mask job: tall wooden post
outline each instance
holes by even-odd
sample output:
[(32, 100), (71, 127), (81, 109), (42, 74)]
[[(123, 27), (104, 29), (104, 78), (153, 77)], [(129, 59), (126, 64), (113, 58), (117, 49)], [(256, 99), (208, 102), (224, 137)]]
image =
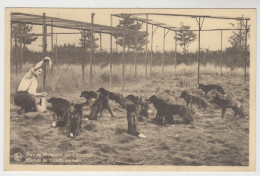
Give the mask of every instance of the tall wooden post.
[(95, 32), (93, 32), (93, 47), (92, 45), (93, 49), (93, 63), (92, 61), (93, 67), (93, 76), (95, 76), (95, 70), (96, 58), (96, 54), (94, 46), (95, 34)]
[(164, 80), (164, 71), (165, 57), (165, 29), (164, 27), (164, 31), (163, 42), (163, 54), (162, 67), (162, 80)]
[(245, 46), (244, 57), (244, 61), (245, 65), (244, 68), (245, 66), (244, 70), (245, 68), (244, 79), (245, 83), (246, 81), (246, 74), (247, 60), (247, 40), (248, 26), (248, 20), (246, 20), (245, 33), (246, 37), (245, 35)]
[[(54, 55), (53, 47), (54, 49), (53, 44), (53, 21), (50, 23), (52, 24), (51, 27), (51, 58), (53, 61)], [(53, 76), (53, 65), (51, 68), (51, 73)]]
[[(124, 32), (123, 30), (123, 56), (122, 71), (122, 89), (124, 92), (124, 86), (125, 82), (124, 84), (125, 79), (124, 81), (125, 74), (124, 76), (125, 70), (125, 25), (123, 28)], [(124, 15), (124, 22), (126, 20), (125, 13)]]
[(176, 34), (176, 30), (175, 33), (175, 38), (174, 36), (175, 42), (175, 76), (177, 73), (177, 43), (176, 36), (177, 38)]
[[(112, 85), (112, 53), (113, 55), (112, 46), (112, 30), (111, 28), (110, 40), (110, 82), (109, 80), (110, 84), (110, 88)], [(112, 23), (113, 25), (112, 20), (112, 14), (111, 17), (110, 21), (111, 19), (110, 23), (111, 22), (110, 24), (112, 28)]]
[[(47, 53), (47, 33), (46, 18), (45, 13), (43, 13), (43, 41), (42, 39), (43, 45), (42, 43), (43, 49), (43, 58), (46, 57)], [(47, 66), (48, 65), (44, 64), (43, 69), (43, 87), (42, 91), (45, 91), (46, 89), (46, 82), (47, 72), (46, 74), (47, 70)]]
[(198, 85), (200, 82), (200, 59), (201, 61), (200, 54), (200, 39), (201, 25), (201, 17), (199, 17), (199, 23), (198, 21), (199, 27), (199, 34), (198, 49)]
[(100, 57), (99, 62), (100, 60), (100, 64), (101, 66), (103, 61), (102, 56), (102, 33), (100, 32), (99, 36), (100, 34), (100, 47), (99, 45), (100, 52), (99, 57), (100, 55), (99, 59)]
[(153, 28), (153, 24), (152, 26), (152, 31), (151, 35), (152, 33), (151, 38), (151, 49), (150, 62), (150, 80), (152, 76), (152, 72), (153, 60), (153, 35), (154, 33)]
[(145, 83), (147, 83), (147, 69), (148, 55), (148, 14), (146, 14), (146, 51), (145, 66)]
[(68, 64), (68, 48), (66, 46), (65, 51), (65, 63)]
[(12, 22), (10, 22), (10, 61), (14, 61), (13, 55), (13, 51), (12, 48), (13, 50), (12, 45)]
[(90, 65), (90, 87), (92, 90), (92, 86), (93, 74), (92, 70), (93, 56), (93, 27), (94, 17), (95, 13), (92, 13), (91, 16), (91, 50)]
[(23, 49), (22, 44), (22, 23), (20, 23), (20, 36), (19, 40), (20, 52), (20, 56), (19, 69), (19, 73), (21, 73), (22, 67), (23, 54), (23, 50), (22, 47)]
[(58, 42), (57, 44), (58, 40), (58, 34), (56, 34), (56, 51), (55, 62), (57, 65), (58, 61)]
[(223, 58), (223, 54), (222, 50), (224, 49), (222, 49), (223, 45), (222, 47), (223, 43), (222, 41), (223, 37), (223, 32), (221, 29), (221, 58), (220, 69), (221, 83), (222, 81), (222, 74), (223, 76), (222, 70)]
[(118, 48), (117, 37), (116, 40), (116, 53), (118, 53)]
[(85, 71), (84, 73), (85, 64), (84, 59), (85, 61), (85, 30), (83, 30), (82, 39), (82, 88), (84, 91), (85, 87), (85, 73), (84, 75)]
[[(136, 32), (134, 36), (135, 48), (134, 58), (135, 70), (135, 81), (137, 78), (137, 41), (138, 35), (138, 31), (136, 28)], [(136, 21), (136, 25), (138, 25), (138, 21)]]
[(100, 55), (102, 52), (102, 33), (100, 31)]
[(15, 56), (16, 70), (15, 68), (16, 75), (17, 77), (18, 71), (18, 63), (17, 50), (17, 36), (15, 32), (15, 41), (14, 52)]

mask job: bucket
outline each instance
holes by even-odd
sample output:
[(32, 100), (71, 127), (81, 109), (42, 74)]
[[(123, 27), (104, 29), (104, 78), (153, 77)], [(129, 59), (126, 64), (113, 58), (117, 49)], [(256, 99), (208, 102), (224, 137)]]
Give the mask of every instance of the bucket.
[(40, 112), (45, 112), (46, 110), (46, 106), (47, 108), (46, 103), (46, 98), (45, 97), (41, 97), (39, 103), (37, 103), (37, 111)]

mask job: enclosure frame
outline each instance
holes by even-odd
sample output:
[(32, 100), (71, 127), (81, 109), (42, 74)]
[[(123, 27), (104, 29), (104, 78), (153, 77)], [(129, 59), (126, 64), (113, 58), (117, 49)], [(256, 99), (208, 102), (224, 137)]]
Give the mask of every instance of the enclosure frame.
[[(94, 17), (95, 13), (91, 13), (91, 23), (78, 21), (59, 18), (46, 16), (43, 12), (43, 16), (24, 13), (12, 12), (11, 15), (10, 26), (12, 30), (12, 24), (17, 23), (21, 25), (22, 24), (42, 25), (42, 34), (28, 34), (31, 36), (43, 36), (42, 43), (42, 49), (43, 57), (46, 57), (47, 47), (47, 36), (51, 36), (51, 47), (53, 51), (53, 35), (56, 34), (56, 46), (57, 42), (58, 34), (82, 34), (80, 33), (53, 33), (53, 27), (71, 29), (78, 30), (82, 30), (84, 39), (82, 43), (83, 50), (82, 61), (82, 89), (86, 88), (85, 87), (84, 79), (84, 75), (85, 43), (85, 31), (91, 31), (91, 44), (90, 65), (90, 76), (89, 81), (90, 85), (90, 89), (92, 89), (92, 84), (93, 76), (92, 65), (94, 55), (93, 50), (93, 34), (98, 33), (101, 35), (102, 33), (111, 35), (110, 50), (111, 55), (110, 60), (110, 88), (112, 84), (112, 34), (119, 33), (143, 33), (138, 31), (123, 29), (118, 27), (113, 27), (111, 22), (111, 26), (102, 25), (98, 24), (94, 24)], [(43, 69), (43, 86), (42, 91), (46, 91), (46, 82), (47, 76), (46, 71), (46, 64)], [(15, 43), (18, 36), (23, 36), (23, 35), (27, 36), (27, 34), (22, 34), (22, 30), (18, 35), (11, 30), (11, 37), (10, 39), (12, 44), (12, 36), (15, 35)], [(22, 68), (22, 53), (21, 40), (20, 43), (20, 73)], [(47, 35), (47, 26), (51, 26), (51, 33)], [(123, 84), (122, 86), (124, 90), (124, 62), (123, 64), (123, 74), (122, 72), (123, 80)], [(16, 75), (17, 73), (17, 57), (16, 59)], [(15, 45), (15, 52), (16, 50), (16, 43)], [(123, 61), (124, 59), (124, 52), (123, 54)], [(53, 56), (53, 52), (52, 50), (52, 58)], [(57, 54), (56, 58), (57, 60)], [(57, 53), (57, 49), (56, 52)]]
[[(154, 21), (150, 19), (148, 19), (148, 15), (151, 16), (151, 15), (164, 16), (186, 17), (191, 18), (195, 18), (198, 24), (198, 29), (196, 30), (184, 30), (185, 31), (198, 31), (199, 33), (198, 46), (198, 73), (197, 71), (198, 79), (198, 86), (200, 83), (200, 59), (201, 61), (200, 54), (200, 32), (203, 31), (221, 31), (221, 62), (220, 75), (222, 78), (222, 58), (223, 60), (222, 51), (222, 32), (226, 30), (245, 30), (246, 32), (245, 44), (244, 53), (244, 82), (246, 82), (246, 75), (247, 55), (246, 57), (247, 49), (247, 37), (248, 33), (250, 30), (248, 27), (248, 20), (250, 20), (250, 18), (238, 17), (228, 17), (214, 16), (192, 15), (181, 14), (159, 13), (128, 13), (128, 18), (134, 20), (144, 23), (146, 23), (146, 31), (148, 31), (148, 24), (152, 25), (152, 37), (151, 41), (154, 41), (153, 40), (153, 34), (157, 29), (159, 27), (164, 29), (163, 42), (163, 50), (162, 71), (162, 79), (164, 79), (164, 57), (165, 39), (169, 31), (170, 31), (174, 31), (176, 36), (176, 32), (181, 31), (183, 30), (181, 30), (176, 29), (176, 27), (168, 26), (164, 23), (159, 23)], [(226, 20), (242, 20), (246, 22), (245, 27), (245, 29), (227, 29), (223, 28), (217, 29), (202, 29), (203, 23), (205, 18), (223, 19)], [(124, 18), (121, 16), (125, 16), (125, 14), (113, 14), (111, 15), (120, 18)], [(145, 71), (145, 80), (147, 80), (147, 62), (145, 65), (146, 70)], [(148, 52), (147, 49), (148, 40), (146, 37), (146, 53)], [(176, 74), (176, 53), (175, 55), (175, 76)], [(176, 38), (175, 41), (175, 54), (177, 50)], [(150, 75), (152, 68), (152, 64), (150, 64)], [(153, 30), (153, 26), (157, 27), (154, 32)], [(152, 52), (152, 47), (153, 43), (151, 42), (151, 54)], [(149, 63), (152, 63), (152, 53), (150, 58), (151, 62)], [(145, 18), (138, 17), (141, 16), (146, 16), (146, 20)], [(165, 33), (165, 29), (169, 30)], [(148, 59), (148, 56), (145, 58)]]

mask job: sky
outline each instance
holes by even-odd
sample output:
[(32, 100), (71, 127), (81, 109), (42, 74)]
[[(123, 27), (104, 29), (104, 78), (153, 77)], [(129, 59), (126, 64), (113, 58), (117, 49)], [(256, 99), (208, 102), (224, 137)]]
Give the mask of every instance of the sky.
[[(60, 9), (51, 8), (47, 9), (41, 8), (13, 8), (11, 9), (7, 9), (7, 15), (10, 12), (21, 12), (38, 15), (46, 14), (46, 16), (55, 17), (91, 23), (91, 13), (95, 13), (94, 19), (94, 23), (110, 26), (110, 14), (127, 13), (166, 13), (192, 15), (205, 15), (231, 17), (239, 17), (243, 16), (251, 18), (248, 24), (251, 24), (252, 18), (255, 14), (255, 11), (250, 9), (66, 9), (58, 8)], [(160, 22), (165, 23), (170, 26), (179, 27), (181, 22), (192, 27), (190, 28), (198, 30), (198, 24), (195, 18), (185, 17), (159, 16), (149, 15), (148, 18), (156, 22)], [(221, 31), (216, 31), (206, 32), (201, 32), (201, 49), (203, 50), (207, 49), (212, 50), (220, 50), (221, 46)], [(231, 28), (230, 23), (237, 23), (237, 20), (229, 20), (206, 18), (205, 17), (202, 29), (210, 29)], [(58, 34), (58, 45), (69, 44), (67, 43), (79, 45), (79, 41), (80, 35), (74, 34), (68, 35), (62, 35)], [(162, 51), (163, 47), (163, 37), (164, 29), (158, 28), (154, 34), (153, 50)], [(175, 49), (174, 32), (170, 30), (165, 39), (165, 51), (172, 51)], [(108, 51), (110, 50), (110, 35), (102, 34), (102, 48)], [(232, 33), (231, 31), (223, 31), (223, 41), (222, 45), (223, 49), (231, 46), (228, 40)], [(39, 39), (32, 44), (27, 46), (30, 49), (37, 51), (41, 51), (42, 38), (40, 36)], [(191, 43), (188, 49), (191, 52), (195, 52), (198, 48), (198, 39)], [(54, 27), (53, 32), (73, 32), (71, 33), (80, 32), (77, 30), (63, 29)], [(148, 24), (148, 34), (149, 32), (148, 41), (149, 39), (148, 48), (150, 51), (151, 47), (151, 34), (152, 26)], [(42, 27), (34, 25), (32, 33), (42, 33)], [(116, 17), (113, 17), (113, 26), (117, 25), (120, 18)], [(48, 37), (47, 42), (48, 46), (47, 50), (50, 51), (51, 41), (51, 37)], [(144, 23), (141, 30), (145, 31), (146, 26)], [(181, 49), (178, 45), (176, 50), (180, 51)], [(46, 31), (50, 32), (50, 26)], [(56, 44), (56, 38), (54, 38), (54, 44)], [(99, 33), (95, 36), (99, 38)], [(139, 17), (145, 18), (145, 15)], [(113, 49), (115, 45), (113, 41)], [(122, 50), (120, 46), (118, 50)], [(97, 42), (99, 45), (100, 41)]]

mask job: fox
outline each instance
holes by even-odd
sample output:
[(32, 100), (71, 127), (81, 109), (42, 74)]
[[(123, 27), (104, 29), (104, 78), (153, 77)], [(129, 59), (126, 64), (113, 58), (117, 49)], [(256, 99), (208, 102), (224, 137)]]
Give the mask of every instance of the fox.
[(218, 92), (222, 94), (225, 94), (224, 89), (223, 90), (222, 86), (214, 84), (205, 85), (203, 84), (199, 84), (198, 87), (198, 89), (200, 89), (204, 91), (205, 92), (205, 96), (207, 96), (208, 92), (213, 91), (211, 90), (216, 90)]
[(196, 104), (201, 108), (206, 108), (208, 107), (208, 103), (203, 99), (199, 97), (189, 94), (189, 92), (185, 90), (183, 91), (182, 92), (180, 98), (185, 98), (183, 99), (187, 102), (186, 103), (188, 107), (190, 103), (191, 107), (192, 110), (192, 105), (195, 104)]
[(154, 106), (157, 110), (157, 118), (162, 119), (161, 122), (164, 123), (164, 117), (167, 124), (174, 124), (174, 119), (173, 115), (179, 115), (182, 117), (185, 124), (189, 124), (190, 125), (194, 118), (193, 119), (193, 114), (191, 110), (186, 106), (184, 105), (180, 105), (168, 103), (166, 103), (161, 99), (158, 98), (154, 95), (148, 99), (148, 102), (153, 103)]
[(85, 104), (86, 103), (81, 103), (83, 104), (76, 104), (74, 105), (74, 109), (72, 113), (71, 114), (70, 132), (70, 137), (75, 138), (79, 133), (81, 128), (81, 124), (83, 116), (83, 114), (82, 109)]
[(235, 112), (234, 117), (238, 115), (240, 115), (240, 117), (247, 117), (244, 111), (244, 107), (243, 107), (242, 103), (237, 100), (234, 99), (234, 98), (226, 96), (227, 95), (222, 95), (217, 92), (215, 92), (215, 94), (212, 100), (211, 99), (211, 103), (215, 103), (216, 104), (222, 108), (222, 116), (220, 117), (224, 118), (225, 114), (227, 108), (230, 108)]

